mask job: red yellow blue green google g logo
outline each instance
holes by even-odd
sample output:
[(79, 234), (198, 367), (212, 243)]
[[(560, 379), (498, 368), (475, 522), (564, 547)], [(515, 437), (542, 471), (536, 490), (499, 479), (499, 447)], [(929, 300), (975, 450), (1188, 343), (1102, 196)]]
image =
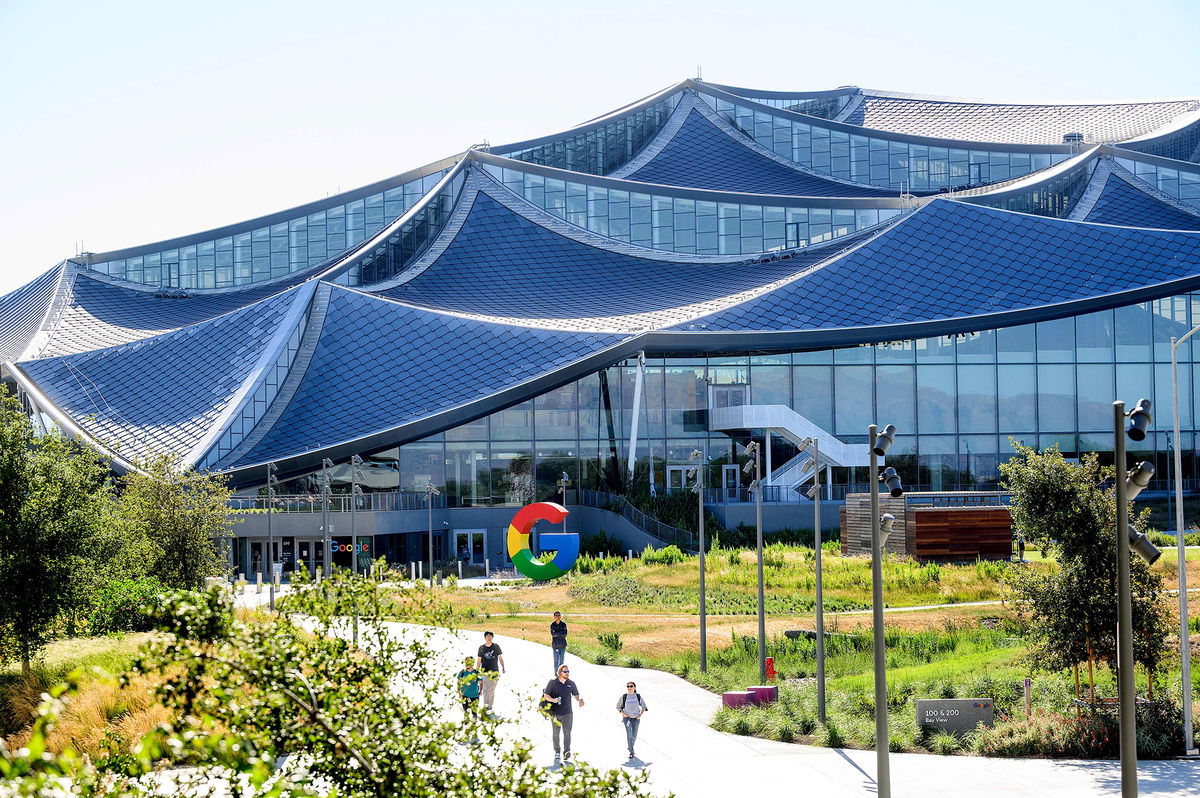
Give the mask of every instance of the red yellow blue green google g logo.
[(507, 539), (509, 555), (516, 569), (524, 575), (536, 581), (544, 581), (560, 577), (571, 570), (579, 554), (580, 543), (578, 534), (558, 533), (543, 533), (539, 535), (539, 546), (543, 553), (553, 551), (553, 556), (548, 563), (534, 557), (530, 543), (530, 532), (536, 523), (543, 520), (560, 524), (570, 511), (558, 504), (549, 502), (539, 502), (525, 506), (517, 512), (509, 525)]

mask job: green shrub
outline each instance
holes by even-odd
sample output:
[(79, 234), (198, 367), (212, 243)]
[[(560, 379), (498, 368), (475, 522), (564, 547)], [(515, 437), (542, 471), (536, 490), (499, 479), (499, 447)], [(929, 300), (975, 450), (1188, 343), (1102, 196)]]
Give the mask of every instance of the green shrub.
[(161, 583), (152, 577), (145, 576), (133, 579), (116, 579), (103, 583), (91, 594), (86, 608), (88, 628), (91, 634), (100, 635), (123, 631), (146, 631), (154, 626), (146, 612), (157, 605), (157, 598), (164, 589)]
[(949, 755), (955, 753), (960, 750), (961, 746), (959, 739), (955, 736), (947, 733), (939, 731), (932, 736), (926, 744), (927, 749), (934, 753), (942, 755)]
[(618, 632), (606, 632), (598, 635), (597, 639), (600, 644), (613, 653), (619, 652), (623, 646), (623, 642)]
[(817, 727), (814, 741), (816, 745), (834, 748), (840, 748), (845, 746), (845, 738), (839, 726), (834, 720), (830, 719), (824, 724)]
[(640, 558), (644, 564), (665, 564), (669, 565), (681, 563), (685, 561), (687, 557), (676, 545), (672, 544), (660, 549), (655, 549), (648, 544), (641, 554)]

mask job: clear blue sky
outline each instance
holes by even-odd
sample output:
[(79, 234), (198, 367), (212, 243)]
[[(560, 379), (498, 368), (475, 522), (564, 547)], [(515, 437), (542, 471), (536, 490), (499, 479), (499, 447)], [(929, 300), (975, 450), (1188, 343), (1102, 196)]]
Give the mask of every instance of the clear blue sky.
[(823, 89), (845, 84), (912, 92), (1032, 101), (1129, 99), (1200, 95), (1200, 3), (1190, 0), (1127, 2), (1037, 2), (736, 0), (560, 2), (336, 2), (60, 3), (0, 0), (0, 239), (4, 246), (0, 293), (9, 291), (83, 247), (94, 252), (145, 243), (271, 212), (396, 174), (487, 140), (497, 144), (561, 130), (697, 73), (713, 82), (776, 89)]

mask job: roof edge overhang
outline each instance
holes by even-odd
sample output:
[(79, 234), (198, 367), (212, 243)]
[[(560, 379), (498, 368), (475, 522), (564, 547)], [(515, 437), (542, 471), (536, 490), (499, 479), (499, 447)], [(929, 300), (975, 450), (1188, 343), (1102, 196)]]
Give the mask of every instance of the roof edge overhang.
[[(511, 169), (550, 178), (624, 191), (671, 196), (686, 199), (744, 204), (765, 204), (788, 207), (884, 208), (907, 209), (911, 206), (898, 196), (870, 197), (833, 197), (761, 194), (701, 189), (645, 182), (613, 177), (594, 175), (540, 165), (474, 150), (468, 157), (481, 164)], [(868, 184), (847, 184), (867, 188), (879, 188)]]
[[(880, 343), (941, 335), (951, 335), (1034, 323), (1110, 309), (1200, 289), (1200, 274), (1117, 293), (1007, 311), (889, 325), (768, 332), (752, 331), (660, 330), (635, 335), (555, 370), (477, 400), (402, 425), (275, 460), (284, 476), (300, 474), (319, 465), (323, 456), (336, 459), (371, 450), (386, 448), (420, 439), (472, 421), (557, 388), (643, 351), (657, 356), (758, 352), (798, 351)], [(239, 487), (257, 482), (250, 473), (266, 464), (262, 462), (227, 470), (232, 483)]]
[(943, 195), (944, 197), (976, 203), (988, 202), (1007, 199), (1011, 197), (1024, 194), (1041, 187), (1064, 175), (1077, 169), (1087, 168), (1089, 164), (1104, 154), (1111, 154), (1112, 148), (1104, 145), (1094, 145), (1079, 154), (1047, 168), (1008, 182), (990, 190), (985, 186), (967, 193)]
[(211, 229), (146, 244), (98, 253), (88, 253), (86, 258), (74, 258), (83, 266), (147, 254), (203, 242), (211, 239), (224, 237), (275, 224), (362, 198), (438, 172), (453, 166), (465, 155), (465, 151), (428, 164), (364, 186), (280, 211)]
[(638, 101), (575, 127), (551, 134), (498, 146), (490, 146), (488, 150), (503, 153), (518, 152), (590, 132), (634, 113), (684, 90), (689, 81), (683, 81), (667, 87)]
[(689, 80), (690, 87), (697, 91), (730, 102), (743, 104), (757, 111), (807, 124), (845, 132), (849, 134), (921, 145), (970, 150), (1001, 150), (1007, 152), (1060, 154), (1073, 152), (1070, 144), (1040, 144), (976, 141), (942, 138), (895, 132), (882, 129), (864, 127), (808, 115), (760, 103), (742, 96), (714, 88), (713, 84), (697, 83)]
[(851, 96), (861, 93), (862, 89), (856, 86), (845, 86), (827, 90), (803, 91), (760, 90), (746, 87), (738, 87), (702, 81), (697, 79), (696, 83), (716, 88), (726, 92), (748, 98), (778, 99), (783, 100), (791, 99), (802, 100), (824, 99), (845, 96)]
[(88, 433), (73, 420), (70, 415), (49, 398), (38, 386), (16, 363), (6, 361), (0, 364), (0, 373), (11, 378), (31, 399), (36, 406), (50, 417), (67, 436), (77, 440), (100, 452), (111, 461), (113, 470), (121, 474), (141, 471), (136, 465)]

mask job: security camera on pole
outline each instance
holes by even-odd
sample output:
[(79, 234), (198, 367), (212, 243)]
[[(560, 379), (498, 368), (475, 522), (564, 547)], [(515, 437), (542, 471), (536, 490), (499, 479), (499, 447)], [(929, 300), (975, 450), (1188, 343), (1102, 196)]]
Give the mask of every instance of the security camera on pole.
[(323, 522), (322, 526), (323, 534), (323, 553), (322, 557), (323, 565), (323, 577), (328, 578), (332, 572), (331, 533), (330, 525), (331, 525), (329, 504), (331, 496), (332, 486), (329, 471), (333, 466), (333, 462), (328, 458), (322, 458), (321, 488)]
[(431, 590), (435, 585), (434, 566), (433, 526), (432, 519), (433, 497), (440, 494), (440, 490), (430, 481), (427, 485), (425, 489), (428, 513), (428, 549), (429, 579)]
[(356, 528), (356, 517), (359, 498), (363, 493), (359, 483), (362, 477), (360, 468), (364, 460), (356, 454), (351, 457), (351, 545), (352, 567), (353, 571), (357, 576), (358, 570), (358, 540)]
[(889, 731), (887, 709), (886, 658), (884, 632), (882, 572), (882, 548), (885, 540), (881, 526), (890, 534), (895, 516), (880, 516), (878, 483), (884, 483), (893, 499), (902, 496), (904, 491), (895, 468), (889, 467), (880, 475), (878, 458), (883, 457), (894, 442), (896, 426), (888, 424), (880, 432), (875, 424), (868, 427), (870, 452), (868, 488), (871, 500), (872, 547), (872, 605), (875, 715), (876, 723), (877, 793), (879, 798), (890, 798)]
[(266, 464), (267, 474), (267, 519), (268, 543), (269, 591), (269, 608), (273, 611), (275, 607), (274, 558), (274, 545), (272, 519), (274, 512), (275, 485), (279, 482), (275, 474), (278, 466), (272, 461)]
[(760, 684), (765, 684), (767, 679), (766, 666), (765, 616), (764, 593), (763, 544), (761, 493), (761, 446), (752, 440), (745, 448), (745, 454), (754, 458), (745, 464), (743, 472), (748, 474), (753, 470), (755, 478), (749, 487), (755, 494), (756, 512), (756, 538), (758, 593), (758, 651)]
[(822, 535), (820, 501), (820, 474), (819, 441), (814, 437), (807, 437), (798, 446), (800, 453), (812, 449), (812, 458), (810, 462), (813, 470), (813, 484), (806, 495), (813, 501), (814, 513), (815, 579), (815, 604), (817, 688), (817, 712), (819, 722), (824, 723), (826, 719), (826, 688), (823, 609), (822, 548)]
[(1121, 785), (1123, 798), (1133, 798), (1138, 795), (1137, 768), (1136, 719), (1130, 561), (1131, 548), (1149, 564), (1153, 564), (1162, 554), (1142, 533), (1133, 533), (1128, 524), (1128, 503), (1147, 487), (1156, 470), (1150, 462), (1140, 462), (1121, 479), (1126, 460), (1125, 433), (1134, 441), (1143, 441), (1151, 422), (1151, 402), (1143, 397), (1127, 415), (1121, 400), (1113, 403), (1116, 482), (1116, 515), (1118, 603), (1118, 679)]
[(694, 449), (688, 460), (694, 464), (687, 474), (687, 479), (695, 479), (691, 491), (698, 497), (698, 544), (699, 566), (700, 665), (701, 672), (707, 672), (706, 629), (705, 555), (704, 524), (704, 457), (701, 451)]

